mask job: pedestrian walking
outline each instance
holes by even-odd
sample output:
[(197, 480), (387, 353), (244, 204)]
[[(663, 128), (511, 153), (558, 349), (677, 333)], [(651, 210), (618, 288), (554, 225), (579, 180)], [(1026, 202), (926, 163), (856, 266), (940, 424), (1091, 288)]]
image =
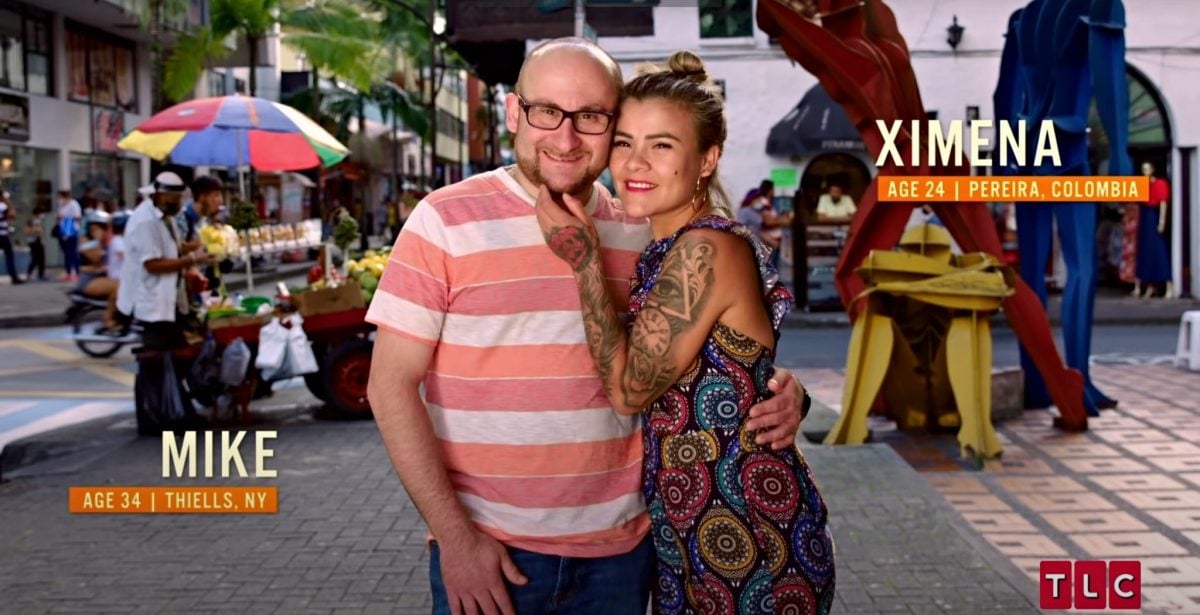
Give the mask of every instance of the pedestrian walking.
[(81, 261), (78, 249), (80, 228), (83, 212), (82, 208), (79, 202), (73, 198), (69, 190), (64, 189), (58, 192), (59, 206), (54, 233), (59, 242), (64, 261), (64, 272), (62, 279), (69, 282), (77, 282), (80, 271)]
[(45, 267), (46, 263), (45, 244), (43, 239), (44, 229), (44, 211), (36, 210), (30, 218), (24, 230), (30, 249), (30, 261), (27, 272), (26, 279), (32, 279), (36, 270), (38, 281), (45, 281)]
[(7, 271), (14, 285), (24, 283), (17, 273), (15, 258), (11, 236), (11, 232), (15, 218), (15, 208), (11, 205), (9, 193), (4, 192), (0, 194), (0, 248), (3, 252)]

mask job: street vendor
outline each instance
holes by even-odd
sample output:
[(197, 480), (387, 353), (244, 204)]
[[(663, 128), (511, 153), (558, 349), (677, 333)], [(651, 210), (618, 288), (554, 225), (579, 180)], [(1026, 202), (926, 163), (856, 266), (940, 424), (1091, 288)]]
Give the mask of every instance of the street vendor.
[(126, 226), (125, 239), (127, 256), (122, 267), (117, 306), (127, 321), (135, 319), (143, 324), (143, 345), (148, 350), (172, 350), (186, 345), (182, 327), (176, 314), (186, 314), (190, 310), (180, 274), (194, 266), (208, 264), (211, 259), (202, 249), (183, 250), (175, 220), (180, 211), (185, 184), (174, 172), (164, 172), (157, 175), (149, 188), (154, 191), (134, 211)]
[[(175, 217), (182, 237), (181, 252), (188, 253), (203, 247), (199, 230), (216, 222), (217, 218), (224, 205), (224, 185), (220, 179), (205, 175), (195, 178), (190, 187), (193, 200), (184, 207), (182, 212)], [(217, 268), (226, 273), (232, 270), (232, 262), (225, 258), (220, 265), (206, 266), (203, 271), (209, 289), (217, 289), (221, 283)]]
[(196, 178), (191, 185), (192, 200), (177, 217), (179, 227), (182, 232), (183, 249), (186, 252), (200, 247), (199, 229), (212, 223), (216, 218), (224, 204), (224, 187), (222, 181), (214, 177), (205, 175)]

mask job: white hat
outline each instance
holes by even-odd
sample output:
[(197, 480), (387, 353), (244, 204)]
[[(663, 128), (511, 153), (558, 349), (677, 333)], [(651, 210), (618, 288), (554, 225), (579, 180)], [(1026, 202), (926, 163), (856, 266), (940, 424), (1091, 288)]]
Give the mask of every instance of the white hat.
[(138, 188), (138, 193), (144, 196), (149, 196), (159, 192), (182, 192), (187, 189), (184, 181), (175, 172), (165, 171), (158, 174), (152, 183)]

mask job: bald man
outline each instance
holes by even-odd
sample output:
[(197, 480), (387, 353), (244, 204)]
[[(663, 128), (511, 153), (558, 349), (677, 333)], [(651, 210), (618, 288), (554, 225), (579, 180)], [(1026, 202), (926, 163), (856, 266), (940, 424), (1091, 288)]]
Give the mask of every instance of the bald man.
[[(642, 445), (638, 417), (622, 417), (613, 411), (587, 346), (576, 284), (570, 267), (547, 248), (533, 209), (541, 187), (584, 201), (597, 226), (613, 292), (620, 305), (628, 303), (628, 281), (650, 234), (645, 220), (627, 219), (613, 197), (596, 181), (607, 164), (622, 81), (620, 69), (609, 55), (585, 39), (558, 39), (539, 46), (525, 59), (515, 91), (506, 97), (506, 124), (513, 137), (518, 164), (479, 175), (433, 192), (416, 207), (399, 236), (367, 317), (378, 328), (368, 393), (381, 434), (403, 485), (428, 525), (432, 539), (430, 569), (435, 613), (590, 613), (644, 615), (656, 567), (648, 515), (641, 493)], [(789, 373), (776, 373), (777, 397), (753, 409), (761, 442), (790, 447), (798, 427), (802, 394)]]

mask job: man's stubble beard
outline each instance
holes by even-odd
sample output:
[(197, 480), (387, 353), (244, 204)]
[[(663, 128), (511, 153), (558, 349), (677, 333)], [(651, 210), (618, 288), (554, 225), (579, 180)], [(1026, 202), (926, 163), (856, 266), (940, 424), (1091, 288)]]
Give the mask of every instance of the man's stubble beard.
[(536, 185), (546, 185), (549, 191), (575, 195), (584, 192), (599, 178), (603, 171), (603, 165), (598, 169), (594, 169), (589, 166), (585, 168), (583, 175), (579, 180), (566, 186), (553, 185), (543, 176), (540, 170), (539, 154), (535, 147), (532, 157), (523, 155), (518, 152), (517, 157), (517, 164), (522, 174)]

